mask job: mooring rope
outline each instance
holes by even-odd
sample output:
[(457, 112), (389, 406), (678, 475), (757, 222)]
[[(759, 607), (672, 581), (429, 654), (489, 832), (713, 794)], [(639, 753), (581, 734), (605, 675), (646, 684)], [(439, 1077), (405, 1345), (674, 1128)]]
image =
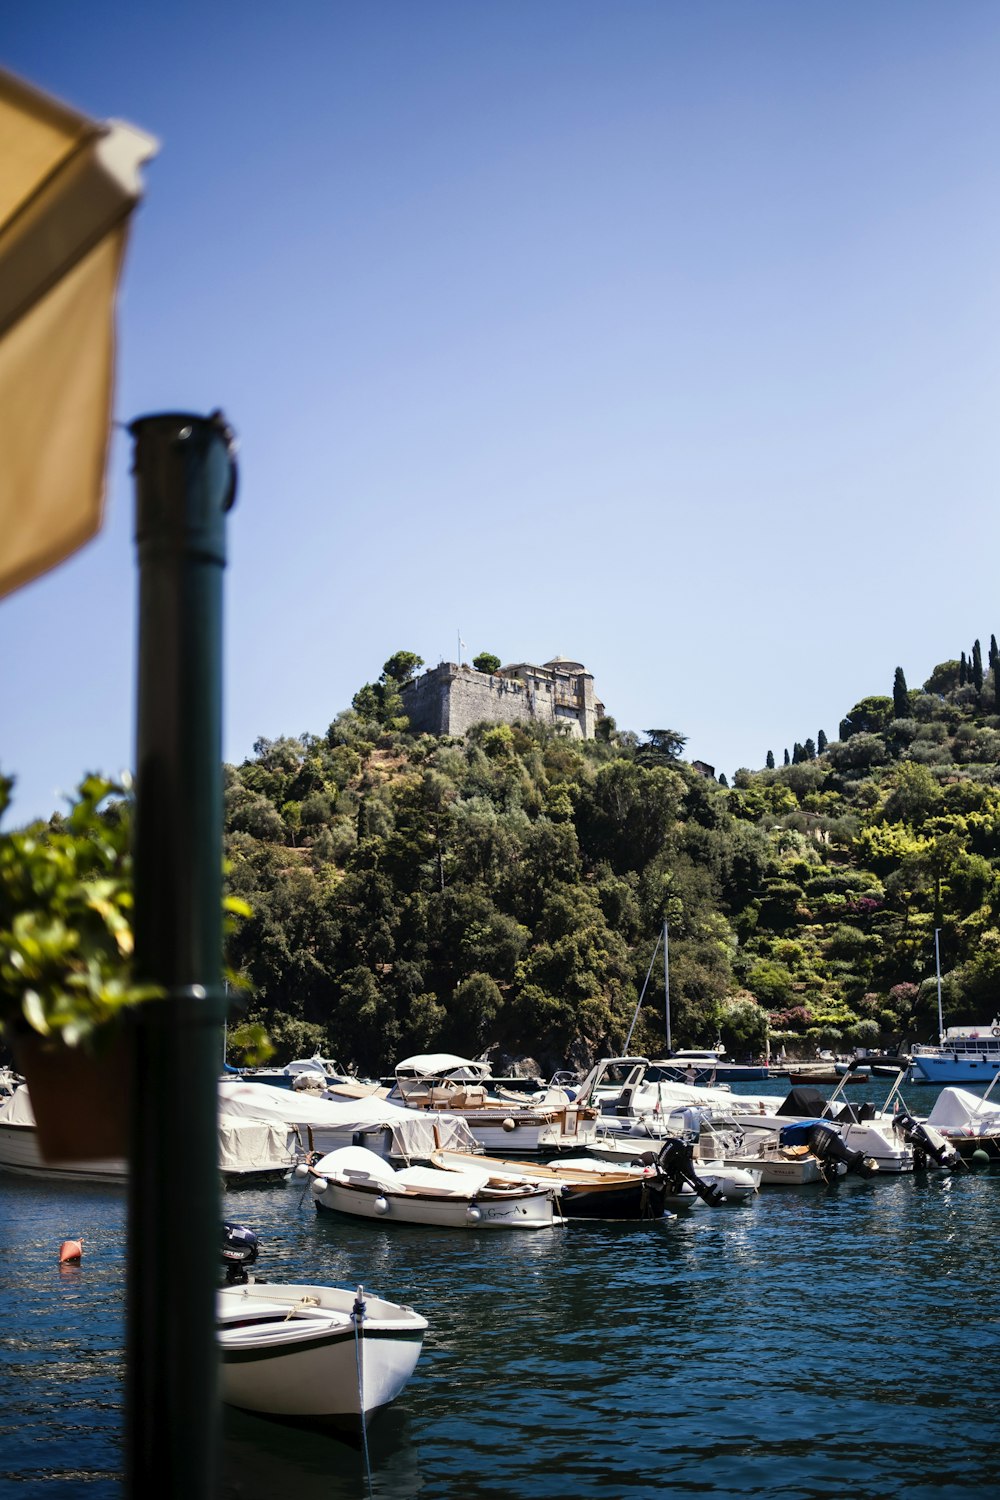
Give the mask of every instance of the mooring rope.
[(367, 1436), (364, 1391), (363, 1368), (363, 1341), (361, 1327), (365, 1313), (365, 1304), (363, 1296), (363, 1286), (359, 1285), (352, 1311), (355, 1333), (356, 1362), (358, 1374), (359, 1414), (367, 1489), (369, 1500), (373, 1500), (372, 1475)]

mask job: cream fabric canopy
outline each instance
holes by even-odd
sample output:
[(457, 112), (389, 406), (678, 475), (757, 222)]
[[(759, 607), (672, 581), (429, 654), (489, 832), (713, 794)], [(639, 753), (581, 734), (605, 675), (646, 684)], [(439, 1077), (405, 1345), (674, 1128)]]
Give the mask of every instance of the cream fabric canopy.
[(0, 69), (0, 598), (49, 569), (90, 539), (100, 527), (110, 426), (114, 359), (114, 299), (124, 251), (129, 216), (141, 193), (139, 167), (157, 151), (153, 138), (123, 123), (99, 125)]

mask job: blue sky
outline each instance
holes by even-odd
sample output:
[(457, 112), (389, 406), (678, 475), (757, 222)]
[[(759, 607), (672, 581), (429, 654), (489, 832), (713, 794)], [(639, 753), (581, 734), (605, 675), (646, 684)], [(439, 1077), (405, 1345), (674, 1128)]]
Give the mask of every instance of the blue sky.
[[(397, 648), (454, 660), (457, 639), (510, 660), (583, 659), (620, 728), (670, 727), (688, 736), (687, 753), (731, 774), (837, 724), (860, 695), (890, 691), (897, 664), (917, 686), (937, 663), (1000, 630), (996, 580), (1000, 422), (1000, 7), (991, 1), (616, 0), (293, 0), (279, 7), (183, 2), (166, 7), (39, 2), (4, 18), (3, 64), (99, 118), (127, 118), (162, 140), (135, 225), (119, 310), (118, 420), (160, 410), (225, 411), (241, 436), (242, 491), (230, 521), (226, 605), (225, 758), (243, 760), (258, 736), (320, 732)], [(52, 812), (87, 770), (114, 773), (132, 764), (135, 593), (129, 439), (117, 433), (102, 536), (52, 575), (0, 603), (0, 768), (18, 777), (13, 822)]]

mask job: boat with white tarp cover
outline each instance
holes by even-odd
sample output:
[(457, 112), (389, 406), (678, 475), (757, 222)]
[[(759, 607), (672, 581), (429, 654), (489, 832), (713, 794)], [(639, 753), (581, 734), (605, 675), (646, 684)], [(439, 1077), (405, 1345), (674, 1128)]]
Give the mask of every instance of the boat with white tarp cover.
[[(281, 1119), (244, 1116), (222, 1112), (218, 1120), (218, 1164), (221, 1177), (227, 1187), (256, 1185), (286, 1177), (303, 1155), (296, 1129)], [(27, 1085), (22, 1085), (0, 1103), (0, 1170), (57, 1181), (125, 1184), (128, 1165), (124, 1157), (101, 1160), (48, 1161), (43, 1157)]]
[(419, 1113), (377, 1096), (347, 1099), (321, 1097), (269, 1085), (237, 1081), (223, 1081), (219, 1083), (220, 1107), (228, 1114), (280, 1121), (297, 1131), (302, 1152), (325, 1154), (343, 1147), (361, 1145), (382, 1157), (402, 1160), (427, 1159), (435, 1149), (470, 1150), (475, 1144), (467, 1126), (460, 1117), (437, 1111)]

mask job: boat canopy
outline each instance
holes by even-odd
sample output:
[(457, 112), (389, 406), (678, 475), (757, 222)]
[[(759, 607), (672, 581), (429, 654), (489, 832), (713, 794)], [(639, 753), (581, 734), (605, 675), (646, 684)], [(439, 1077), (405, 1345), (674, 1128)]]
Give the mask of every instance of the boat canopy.
[(1000, 1128), (1000, 1102), (986, 1101), (980, 1096), (959, 1088), (943, 1088), (925, 1122), (933, 1126), (952, 1129), (973, 1126), (978, 1127), (985, 1123)]
[(781, 1116), (807, 1117), (813, 1120), (826, 1115), (828, 1101), (818, 1089), (808, 1086), (797, 1086), (792, 1088), (775, 1113)]
[(360, 1129), (393, 1124), (398, 1120), (409, 1118), (411, 1111), (376, 1096), (369, 1095), (358, 1099), (335, 1101), (265, 1084), (223, 1081), (219, 1083), (220, 1106), (225, 1113), (279, 1121), (295, 1125), (325, 1126), (343, 1129)]
[(20, 1085), (13, 1092), (0, 1106), (0, 1123), (11, 1125), (21, 1125), (34, 1127), (36, 1123), (29, 1097), (27, 1085)]
[(450, 1054), (441, 1053), (413, 1056), (397, 1064), (395, 1071), (396, 1077), (415, 1078), (447, 1077), (471, 1080), (480, 1080), (490, 1076), (490, 1066), (487, 1062), (469, 1060)]

